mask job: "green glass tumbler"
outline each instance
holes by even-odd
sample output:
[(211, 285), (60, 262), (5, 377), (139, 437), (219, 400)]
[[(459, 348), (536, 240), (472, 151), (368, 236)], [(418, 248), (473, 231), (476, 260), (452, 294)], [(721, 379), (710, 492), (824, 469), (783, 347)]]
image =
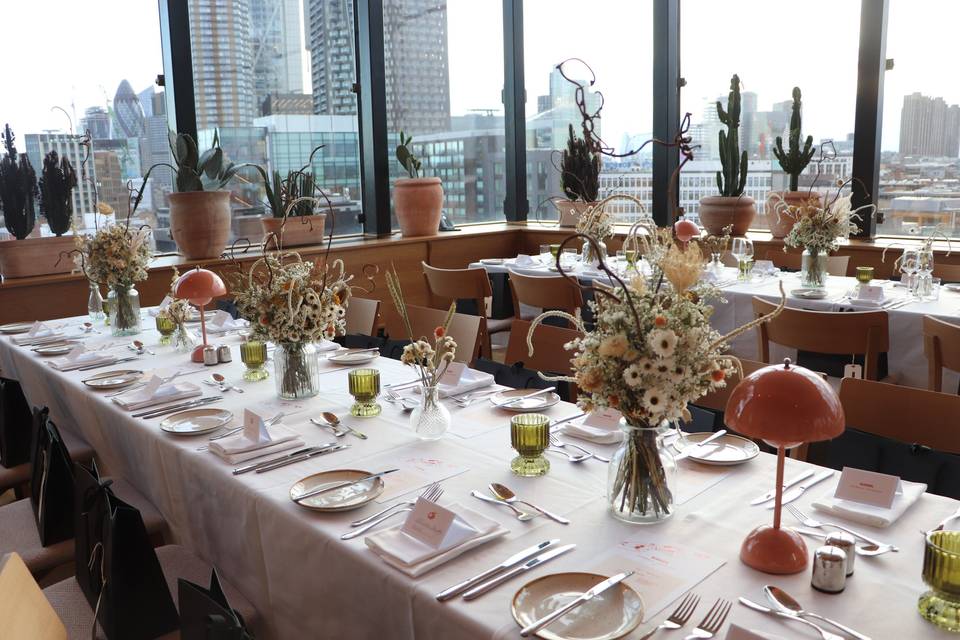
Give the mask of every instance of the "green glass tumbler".
[(549, 244), (549, 250), (551, 254), (555, 261), (559, 255), (560, 251), (560, 244)]
[(863, 284), (869, 284), (873, 280), (874, 274), (874, 267), (870, 266), (856, 266), (856, 280)]
[(369, 368), (363, 368), (350, 371), (348, 377), (349, 392), (356, 400), (350, 410), (351, 415), (358, 417), (372, 417), (381, 414), (381, 406), (375, 401), (380, 392), (380, 370)]
[(530, 413), (515, 415), (511, 420), (511, 446), (519, 455), (511, 461), (511, 471), (516, 475), (524, 477), (533, 477), (545, 475), (550, 470), (550, 464), (543, 454), (549, 445), (550, 423), (550, 418), (542, 414)]
[(249, 340), (244, 342), (240, 346), (241, 359), (247, 368), (243, 375), (244, 380), (249, 381), (260, 381), (265, 379), (270, 375), (264, 366), (267, 359), (267, 351), (265, 342), (258, 340)]
[(168, 346), (172, 344), (172, 336), (176, 328), (176, 324), (173, 319), (166, 315), (157, 315), (155, 319), (156, 327), (161, 336), (159, 341), (159, 345), (164, 346)]
[(923, 618), (939, 627), (952, 632), (960, 632), (960, 531), (932, 531), (926, 534), (922, 578), (930, 590), (922, 595), (918, 602), (918, 611)]

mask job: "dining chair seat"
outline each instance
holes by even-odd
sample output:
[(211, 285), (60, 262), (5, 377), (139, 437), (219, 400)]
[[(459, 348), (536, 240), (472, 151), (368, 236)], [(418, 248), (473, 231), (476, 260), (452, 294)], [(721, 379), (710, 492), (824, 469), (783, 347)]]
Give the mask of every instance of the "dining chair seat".
[[(44, 573), (62, 565), (72, 562), (74, 558), (74, 539), (67, 540), (44, 547), (41, 543), (32, 506), (29, 498), (24, 498), (0, 507), (0, 555), (12, 552), (18, 553), (33, 575), (39, 577)], [(111, 489), (118, 498), (137, 508), (141, 512), (146, 530), (151, 536), (162, 533), (165, 527), (165, 521), (157, 509), (141, 494), (128, 483), (117, 478), (111, 485)]]
[[(90, 640), (94, 618), (94, 613), (75, 578), (71, 577), (50, 586), (42, 591), (66, 627), (68, 640)], [(178, 595), (178, 579), (182, 578), (199, 585), (210, 584), (211, 566), (185, 548), (177, 545), (165, 545), (155, 550), (170, 592), (179, 610)], [(228, 602), (241, 615), (247, 626), (251, 627), (258, 617), (255, 608), (233, 585), (221, 578), (221, 584)], [(161, 639), (170, 640), (181, 637), (178, 630), (160, 637)], [(96, 640), (107, 640), (98, 624)]]

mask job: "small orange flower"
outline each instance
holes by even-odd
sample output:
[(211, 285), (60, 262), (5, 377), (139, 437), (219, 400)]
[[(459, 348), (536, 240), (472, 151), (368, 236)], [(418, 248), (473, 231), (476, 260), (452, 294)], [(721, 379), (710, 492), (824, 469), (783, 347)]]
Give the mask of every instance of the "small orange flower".
[(608, 403), (610, 406), (615, 408), (619, 406), (619, 397), (615, 395), (612, 395), (608, 397)]
[(654, 326), (661, 328), (667, 326), (668, 323), (667, 318), (661, 315), (657, 315), (654, 320)]
[(725, 380), (725, 375), (724, 370), (718, 369), (711, 372), (711, 376), (714, 381), (719, 382)]
[(434, 334), (436, 339), (442, 338), (445, 334), (445, 329), (441, 326), (439, 326), (434, 329)]

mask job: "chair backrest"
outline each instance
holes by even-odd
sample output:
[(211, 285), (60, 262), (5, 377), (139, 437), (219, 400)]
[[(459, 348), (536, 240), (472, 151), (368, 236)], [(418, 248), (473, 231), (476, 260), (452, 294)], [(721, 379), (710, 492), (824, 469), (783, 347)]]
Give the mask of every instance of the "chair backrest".
[[(477, 316), (455, 313), (448, 330), (448, 334), (457, 344), (455, 360), (459, 362), (472, 363), (478, 355), (481, 344), (481, 318)], [(415, 340), (425, 336), (432, 344), (434, 330), (443, 323), (446, 317), (447, 311), (407, 304), (407, 310)], [(404, 339), (408, 337), (398, 314), (388, 320), (387, 330), (392, 339)]]
[(828, 256), (827, 263), (827, 274), (834, 276), (846, 276), (850, 260), (850, 255), (839, 255), (837, 256)]
[[(871, 380), (878, 380), (878, 360), (880, 354), (889, 350), (888, 314), (884, 311), (858, 312), (823, 312), (784, 308), (778, 317), (758, 326), (759, 352), (763, 362), (770, 363), (769, 343), (772, 342), (799, 350), (827, 354), (864, 356), (864, 377)], [(754, 296), (753, 307), (756, 317), (769, 313), (776, 308), (775, 304)]]
[(371, 336), (375, 335), (379, 319), (380, 300), (352, 297), (348, 301), (345, 319), (346, 323), (346, 333), (354, 335), (366, 335)]
[[(741, 379), (738, 374), (734, 373), (735, 374), (726, 380), (726, 386), (711, 392), (692, 402), (692, 404), (721, 413), (725, 411), (727, 401), (734, 388), (740, 383)], [(750, 360), (741, 359), (744, 377), (755, 371), (768, 365), (764, 363)]]
[(509, 275), (511, 289), (515, 310), (519, 310), (519, 304), (523, 304), (544, 309), (561, 310), (574, 314), (576, 310), (583, 306), (583, 297), (579, 287), (562, 276), (533, 276), (516, 273), (511, 271)]
[(478, 314), (483, 314), (485, 309), (485, 300), (493, 295), (488, 273), (484, 268), (466, 269), (441, 269), (422, 262), (422, 267), (427, 286), (432, 296), (443, 299), (446, 307), (453, 300), (469, 299), (476, 301)]
[[(777, 249), (768, 249), (766, 255), (766, 259), (772, 261), (777, 268), (798, 271), (802, 269), (802, 254), (797, 252), (787, 252)], [(845, 276), (849, 265), (850, 255), (841, 255), (839, 256), (828, 256), (827, 265), (827, 271), (829, 275), (838, 276)]]
[(960, 372), (960, 326), (946, 322), (930, 316), (923, 316), (923, 334), (924, 350), (928, 363), (928, 388), (933, 391), (942, 391), (942, 371), (943, 367)]
[(572, 373), (571, 362), (572, 352), (565, 350), (564, 345), (574, 339), (581, 336), (580, 332), (570, 329), (542, 324), (537, 327), (533, 335), (534, 354), (530, 357), (527, 346), (527, 336), (531, 323), (520, 319), (514, 319), (511, 324), (510, 336), (504, 361), (508, 366), (521, 361), (525, 368), (540, 371), (566, 375)]
[(946, 264), (935, 261), (932, 276), (941, 278), (943, 282), (952, 283), (960, 283), (960, 265)]
[[(67, 634), (66, 629), (20, 556), (15, 553), (10, 553), (0, 558), (0, 638), (29, 638), (33, 640), (66, 640)], [(79, 605), (86, 606), (85, 602)]]

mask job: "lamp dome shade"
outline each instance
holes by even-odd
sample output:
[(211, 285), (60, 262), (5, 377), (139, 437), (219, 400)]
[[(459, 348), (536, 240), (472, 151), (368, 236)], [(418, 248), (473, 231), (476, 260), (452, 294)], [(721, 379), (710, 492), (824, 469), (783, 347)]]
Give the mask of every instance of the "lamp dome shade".
[(178, 279), (174, 288), (174, 295), (179, 298), (186, 299), (195, 304), (202, 305), (209, 303), (212, 299), (226, 294), (227, 290), (223, 280), (214, 272), (204, 269), (197, 268), (189, 271)]
[(674, 225), (674, 230), (678, 239), (683, 242), (687, 242), (692, 239), (700, 236), (700, 229), (693, 221), (686, 219), (679, 219)]
[(743, 379), (732, 392), (728, 400), (724, 416), (727, 426), (741, 434), (762, 439), (777, 446), (825, 440), (839, 436), (845, 429), (845, 415), (837, 394), (821, 376), (805, 368), (791, 365), (788, 358), (783, 364), (761, 368)]

